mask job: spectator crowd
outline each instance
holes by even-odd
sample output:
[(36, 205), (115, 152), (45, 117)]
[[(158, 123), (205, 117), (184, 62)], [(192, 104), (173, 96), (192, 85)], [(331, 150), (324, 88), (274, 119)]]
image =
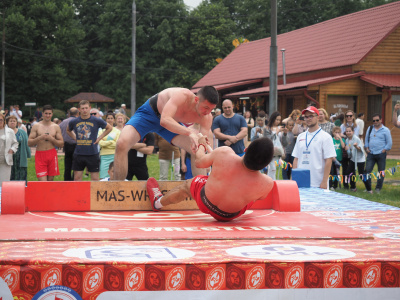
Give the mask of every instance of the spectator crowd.
[[(258, 138), (267, 137), (272, 140), (274, 146), (273, 161), (261, 171), (273, 179), (291, 179), (293, 169), (299, 168), (310, 170), (311, 186), (334, 190), (340, 187), (356, 191), (356, 180), (362, 180), (366, 192), (373, 194), (371, 174), (376, 164), (378, 169), (378, 176), (374, 193), (379, 193), (383, 187), (387, 153), (392, 147), (391, 131), (382, 124), (382, 117), (379, 113), (372, 116), (372, 126), (364, 127), (364, 113), (355, 114), (351, 109), (342, 114), (329, 116), (325, 109), (310, 106), (301, 110), (295, 109), (287, 117), (276, 111), (269, 115), (259, 110), (254, 118), (249, 110), (243, 114), (235, 113), (232, 101), (228, 99), (222, 102), (222, 111), (217, 108), (212, 111), (213, 121), (210, 136), (214, 148), (225, 146), (231, 147), (238, 156), (243, 156), (248, 145)], [(53, 117), (53, 109), (49, 104), (37, 109), (25, 126), (22, 121), (22, 113), (18, 105), (0, 111), (0, 182), (11, 180), (27, 180), (28, 160), (31, 156), (31, 148), (35, 146), (35, 172), (39, 181), (50, 181), (60, 174), (58, 163), (58, 151), (64, 151), (64, 172), (63, 177), (65, 181), (81, 181), (83, 177), (90, 175), (92, 181), (113, 179), (113, 165), (117, 142), (128, 118), (126, 114), (126, 105), (122, 104), (118, 110), (102, 112), (99, 108), (92, 108), (88, 101), (82, 100), (78, 106), (70, 108), (64, 121)], [(157, 152), (160, 166), (159, 180), (178, 180), (192, 178), (190, 166), (191, 154), (171, 144), (156, 133), (147, 133), (128, 153), (128, 174), (126, 180), (148, 180), (147, 156)], [(396, 116), (400, 108), (398, 103), (393, 114), (393, 124), (400, 129), (400, 117)], [(192, 129), (196, 131), (196, 124), (188, 124)], [(169, 169), (173, 170), (169, 179)]]

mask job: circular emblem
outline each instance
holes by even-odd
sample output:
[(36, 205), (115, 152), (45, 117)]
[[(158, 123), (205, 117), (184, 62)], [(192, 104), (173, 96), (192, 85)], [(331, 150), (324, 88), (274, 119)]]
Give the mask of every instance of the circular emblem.
[(56, 299), (69, 300), (82, 300), (82, 299), (77, 292), (67, 287), (58, 285), (53, 286), (47, 287), (38, 292), (32, 299), (33, 300), (52, 300)]
[(145, 285), (146, 289), (152, 291), (156, 291), (165, 290), (165, 276), (164, 272), (157, 268), (153, 266), (147, 266), (146, 264), (145, 279)]
[(119, 270), (116, 268), (109, 266), (105, 268), (104, 273), (104, 279), (105, 277), (104, 283), (105, 289), (109, 290), (110, 291), (120, 291), (124, 290), (124, 282), (123, 273)]
[(144, 281), (144, 270), (138, 267), (136, 267), (129, 272), (125, 280), (125, 286), (126, 290), (131, 291), (135, 291), (139, 290), (142, 285)]
[(49, 286), (60, 285), (61, 283), (61, 271), (57, 268), (51, 268), (51, 269), (47, 271), (44, 275), (42, 279), (42, 288), (48, 287)]
[(85, 292), (87, 293), (91, 293), (97, 290), (101, 285), (103, 281), (103, 273), (100, 267), (95, 267), (90, 270), (87, 274), (84, 279), (84, 283), (83, 287)]
[(256, 266), (250, 270), (247, 276), (246, 283), (246, 289), (259, 289), (261, 285), (264, 281), (264, 269), (260, 266)]
[(180, 290), (184, 283), (185, 275), (184, 269), (181, 267), (176, 267), (178, 268), (174, 268), (169, 274), (167, 278), (167, 284), (166, 289), (169, 290)]
[(234, 265), (228, 264), (226, 270), (226, 286), (230, 289), (244, 289), (245, 287), (245, 272), (241, 269), (238, 267)]
[(324, 287), (327, 288), (335, 288), (341, 283), (343, 274), (342, 269), (339, 265), (335, 265), (328, 269), (328, 270), (326, 273), (326, 275), (324, 281)]
[(381, 281), (383, 286), (386, 287), (398, 287), (399, 285), (399, 270), (393, 266), (389, 264), (382, 264), (381, 269), (382, 267), (382, 277)]
[(14, 268), (10, 268), (4, 273), (3, 273), (2, 277), (5, 282), (12, 293), (14, 291), (19, 281), (19, 274), (18, 270)]
[(360, 287), (361, 287), (361, 270), (358, 268), (350, 264), (345, 264), (343, 270), (344, 275), (343, 278), (343, 284), (347, 287), (353, 288)]
[(27, 268), (22, 271), (21, 272), (21, 289), (30, 294), (36, 294), (40, 289), (40, 274), (38, 271), (28, 268)]
[(72, 289), (76, 291), (80, 294), (82, 293), (82, 281), (83, 281), (81, 272), (73, 268), (68, 266), (69, 267), (63, 268), (63, 269), (62, 275), (63, 273), (62, 279), (63, 285)]
[(267, 265), (265, 273), (266, 278), (265, 282), (267, 287), (273, 289), (283, 289), (284, 287), (284, 271), (276, 266), (271, 264), (272, 265)]
[(365, 271), (362, 282), (362, 286), (365, 287), (370, 288), (374, 287), (378, 284), (380, 277), (380, 268), (376, 265), (372, 265)]
[(309, 288), (322, 288), (323, 286), (323, 273), (321, 269), (312, 264), (306, 264), (304, 282), (305, 280), (305, 286)]
[(297, 288), (300, 286), (303, 276), (303, 272), (304, 274), (302, 267), (298, 266), (293, 266), (288, 272), (286, 276), (285, 283), (286, 287), (289, 288)]
[(225, 280), (225, 273), (223, 268), (221, 267), (217, 267), (213, 269), (212, 270), (208, 275), (206, 281), (206, 289), (209, 290), (220, 290)]
[(205, 272), (194, 266), (188, 266), (186, 270), (186, 283), (187, 287), (191, 290), (204, 290), (205, 288)]

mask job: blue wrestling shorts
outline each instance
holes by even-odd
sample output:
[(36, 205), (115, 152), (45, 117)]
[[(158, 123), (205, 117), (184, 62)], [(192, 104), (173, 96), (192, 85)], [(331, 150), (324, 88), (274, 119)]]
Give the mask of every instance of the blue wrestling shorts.
[[(140, 107), (126, 124), (133, 126), (137, 130), (141, 137), (141, 140), (148, 132), (155, 132), (161, 136), (170, 143), (174, 137), (178, 135), (166, 129), (160, 125), (160, 115), (157, 108), (157, 103), (158, 93), (149, 99)], [(178, 123), (183, 126), (185, 126), (182, 123)], [(150, 100), (151, 101), (153, 105), (150, 104)]]

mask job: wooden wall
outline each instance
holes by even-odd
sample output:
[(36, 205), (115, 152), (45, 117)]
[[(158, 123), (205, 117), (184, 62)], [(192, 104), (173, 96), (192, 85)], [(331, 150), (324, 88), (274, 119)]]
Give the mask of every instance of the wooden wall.
[(385, 73), (400, 74), (400, 25), (394, 31), (375, 48), (359, 63), (353, 66), (353, 72), (365, 71), (371, 73)]

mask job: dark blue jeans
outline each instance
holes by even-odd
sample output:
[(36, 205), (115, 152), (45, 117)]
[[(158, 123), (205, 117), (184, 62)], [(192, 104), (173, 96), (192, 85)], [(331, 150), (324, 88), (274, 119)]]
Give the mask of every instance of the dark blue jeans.
[[(287, 169), (282, 168), (282, 179), (285, 180), (290, 180), (291, 175), (292, 171), (292, 167), (288, 165), (287, 164)], [(286, 154), (284, 160), (284, 161), (293, 165), (294, 157), (290, 154)]]
[[(387, 156), (386, 152), (384, 153), (376, 154), (368, 153), (366, 161), (366, 174), (370, 174), (372, 171), (376, 163), (378, 168), (378, 172), (383, 171), (385, 170), (386, 166), (386, 156)], [(382, 189), (384, 178), (385, 177), (381, 176), (380, 177), (377, 181), (377, 183), (375, 189)], [(371, 178), (370, 176), (366, 183), (367, 189), (368, 190), (372, 189), (371, 188)]]

